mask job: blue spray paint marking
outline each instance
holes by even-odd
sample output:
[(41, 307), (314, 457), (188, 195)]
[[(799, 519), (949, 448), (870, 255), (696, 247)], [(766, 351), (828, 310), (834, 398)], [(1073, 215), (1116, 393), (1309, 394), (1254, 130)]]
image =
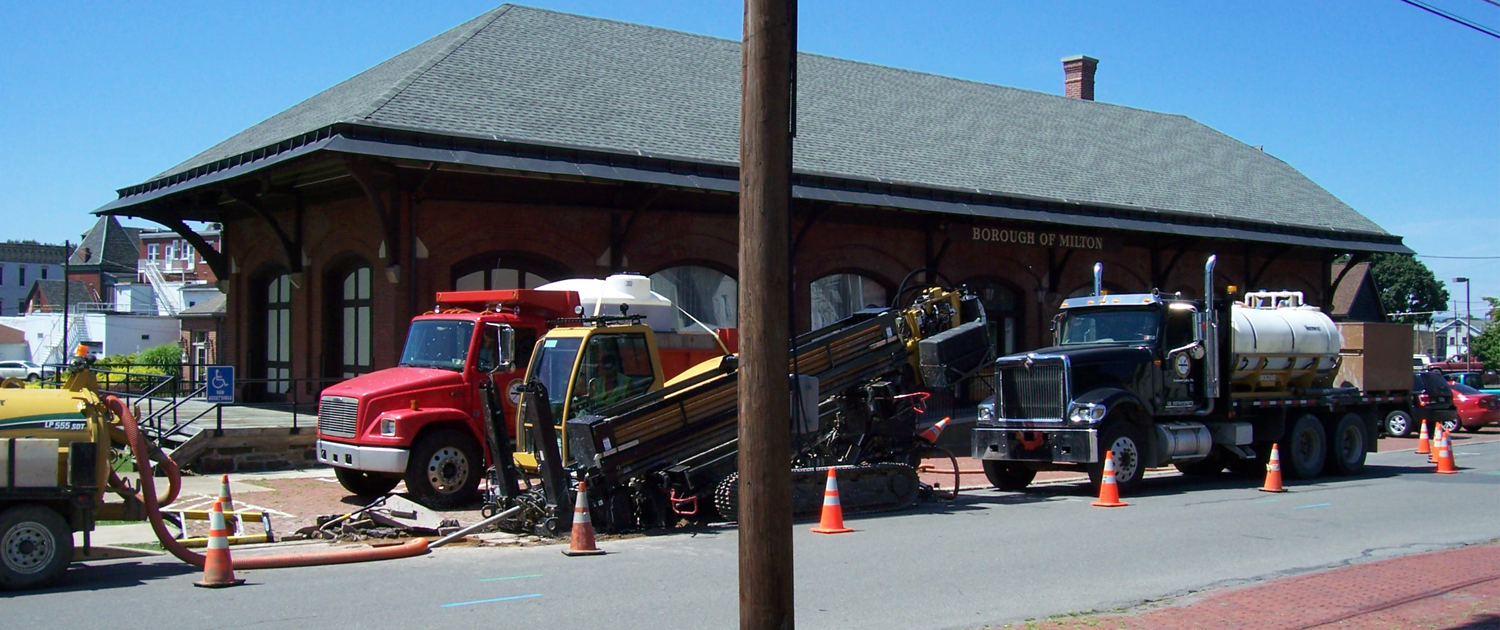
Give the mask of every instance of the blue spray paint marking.
[(486, 578), (478, 580), (480, 582), (492, 582), (519, 579), (541, 577), (540, 573), (539, 574), (523, 575), (503, 577)]
[(1313, 504), (1295, 507), (1292, 509), (1297, 510), (1309, 508), (1326, 507), (1332, 505), (1329, 503), (1320, 503), (1318, 504)]
[(531, 594), (499, 598), (455, 603), (444, 604), (439, 607), (443, 608), (447, 608), (470, 605), (501, 602), (515, 600), (540, 597), (543, 595), (539, 593)]

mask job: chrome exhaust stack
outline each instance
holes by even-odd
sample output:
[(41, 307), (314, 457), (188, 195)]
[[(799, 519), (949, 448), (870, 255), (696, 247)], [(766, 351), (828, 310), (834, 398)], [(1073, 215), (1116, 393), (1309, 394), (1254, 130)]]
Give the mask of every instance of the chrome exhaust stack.
[(1102, 262), (1097, 262), (1094, 266), (1093, 273), (1094, 284), (1093, 287), (1093, 296), (1097, 297), (1101, 295), (1102, 291), (1102, 278), (1103, 266)]

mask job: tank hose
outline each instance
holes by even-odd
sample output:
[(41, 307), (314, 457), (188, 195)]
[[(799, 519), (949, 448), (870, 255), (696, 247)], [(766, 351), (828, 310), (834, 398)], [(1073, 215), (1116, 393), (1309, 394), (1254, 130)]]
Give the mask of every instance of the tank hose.
[[(961, 484), (961, 474), (973, 471), (960, 471), (956, 456), (948, 449), (933, 447), (928, 447), (923, 451), (931, 451), (947, 456), (952, 465), (952, 472), (954, 476), (954, 485), (951, 491), (934, 490), (935, 494), (941, 499), (950, 500), (957, 498)], [(918, 467), (919, 472), (925, 471), (940, 474), (945, 474), (951, 471), (934, 469), (931, 465), (923, 464)]]
[[(160, 447), (154, 444), (147, 443), (151, 460), (160, 464), (166, 473), (169, 485), (167, 495), (157, 498), (158, 507), (165, 507), (174, 503), (180, 493), (181, 483), (181, 472), (175, 461), (170, 458)], [(131, 489), (128, 483), (112, 471), (110, 477), (110, 489), (123, 496), (140, 490), (140, 488)], [(128, 435), (116, 435), (112, 428), (110, 437), (112, 442), (116, 441), (129, 444)], [(136, 452), (132, 444), (132, 453)]]
[[(205, 565), (205, 557), (186, 548), (168, 530), (162, 518), (155, 490), (153, 476), (145, 440), (127, 405), (117, 397), (105, 396), (105, 403), (121, 420), (141, 474), (140, 488), (150, 522), (162, 546), (179, 560), (199, 568)], [(420, 555), (429, 551), (426, 538), (416, 538), (403, 544), (383, 547), (340, 549), (300, 554), (259, 555), (246, 558), (231, 558), (231, 568), (248, 570), (336, 564), (391, 559)], [(175, 463), (167, 465), (169, 471), (175, 468)]]

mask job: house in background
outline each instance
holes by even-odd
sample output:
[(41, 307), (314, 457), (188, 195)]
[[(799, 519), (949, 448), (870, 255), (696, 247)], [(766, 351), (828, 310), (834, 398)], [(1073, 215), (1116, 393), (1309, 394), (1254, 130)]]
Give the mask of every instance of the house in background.
[(0, 326), (0, 360), (28, 360), (29, 356), (24, 331), (7, 326)]
[(30, 242), (0, 242), (0, 316), (17, 315), (24, 311), (25, 303), (34, 283), (39, 280), (60, 280), (63, 275), (63, 262), (67, 255), (67, 248), (63, 245), (55, 245)]
[[(1420, 346), (1414, 352), (1418, 354), (1425, 354), (1438, 361), (1464, 358), (1469, 349), (1469, 340), (1483, 333), (1489, 323), (1482, 318), (1454, 318), (1450, 316), (1445, 319), (1434, 318), (1431, 324), (1418, 326), (1416, 337)], [(1422, 345), (1425, 339), (1427, 345)]]

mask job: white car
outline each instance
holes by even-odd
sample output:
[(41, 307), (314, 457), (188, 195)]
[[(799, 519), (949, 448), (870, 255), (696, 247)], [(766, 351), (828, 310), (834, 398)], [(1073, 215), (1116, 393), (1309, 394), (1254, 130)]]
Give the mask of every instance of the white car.
[(29, 361), (4, 361), (0, 363), (0, 379), (7, 378), (16, 378), (31, 381), (35, 381), (40, 380), (43, 376), (42, 371), (42, 367)]

